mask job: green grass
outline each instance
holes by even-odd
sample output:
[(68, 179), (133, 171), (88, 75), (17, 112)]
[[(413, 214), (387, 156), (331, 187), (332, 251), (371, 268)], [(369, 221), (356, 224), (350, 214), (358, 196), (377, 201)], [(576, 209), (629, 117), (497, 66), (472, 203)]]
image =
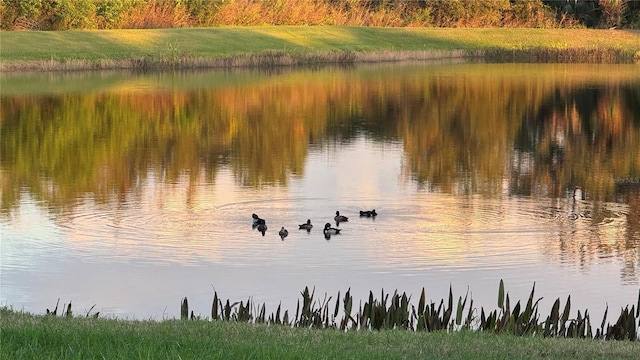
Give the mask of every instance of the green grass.
[(478, 332), (415, 332), (398, 330), (341, 332), (336, 330), (306, 329), (231, 322), (190, 321), (168, 320), (158, 322), (84, 318), (70, 318), (36, 315), (0, 308), (0, 359), (87, 359), (94, 358), (127, 359), (139, 358), (146, 359), (205, 359), (212, 358), (229, 359), (244, 358), (267, 359), (319, 358), (340, 359), (409, 359), (422, 358), (453, 359), (596, 359), (636, 359), (640, 349), (640, 342), (519, 337)]
[(42, 32), (38, 31), (5, 31), (0, 34), (2, 66), (28, 61), (79, 61), (118, 60), (137, 58), (172, 58), (183, 56), (194, 58), (216, 58), (270, 52), (282, 52), (288, 54), (301, 54), (313, 52), (348, 51), (355, 52), (436, 50), (440, 51), (496, 49), (597, 49), (602, 48), (623, 49), (635, 53), (640, 52), (640, 31), (569, 29), (522, 29), (488, 28), (477, 29), (461, 28), (395, 28), (316, 26), (259, 26), (255, 27), (233, 27), (127, 30), (65, 31)]

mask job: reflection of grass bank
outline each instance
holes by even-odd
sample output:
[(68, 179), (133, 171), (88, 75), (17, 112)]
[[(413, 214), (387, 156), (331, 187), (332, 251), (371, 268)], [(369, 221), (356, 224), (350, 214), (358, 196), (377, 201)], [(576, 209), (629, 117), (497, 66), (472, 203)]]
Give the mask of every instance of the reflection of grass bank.
[[(483, 55), (485, 49), (495, 58), (524, 61), (618, 62), (631, 60), (640, 53), (640, 32), (574, 29), (468, 29), (337, 27), (261, 26), (257, 27), (238, 27), (167, 29), (39, 32), (4, 32), (2, 36), (3, 48), (1, 70), (6, 71), (35, 70), (64, 70), (121, 68), (224, 67), (260, 66), (331, 63), (350, 63), (362, 61), (393, 61), (407, 58), (426, 59)], [(514, 50), (519, 56), (513, 57)]]

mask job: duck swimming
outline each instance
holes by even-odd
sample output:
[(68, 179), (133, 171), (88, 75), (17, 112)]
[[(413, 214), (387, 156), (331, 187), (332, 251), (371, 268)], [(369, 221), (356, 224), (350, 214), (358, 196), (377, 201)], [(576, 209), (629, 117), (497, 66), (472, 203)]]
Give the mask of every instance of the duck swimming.
[(257, 230), (261, 232), (262, 234), (262, 236), (264, 236), (267, 229), (267, 225), (264, 223), (257, 225)]
[(284, 238), (288, 236), (288, 232), (283, 226), (279, 232), (280, 237), (284, 240)]
[(335, 235), (340, 233), (341, 229), (333, 228), (330, 223), (326, 223), (323, 231), (325, 235), (325, 236), (330, 235)]
[(312, 226), (311, 221), (309, 218), (306, 223), (299, 225), (299, 229), (303, 229), (308, 231), (308, 232), (312, 229), (313, 225)]
[(374, 209), (370, 211), (361, 211), (359, 212), (361, 217), (373, 217), (377, 216), (377, 214), (375, 209)]
[(348, 217), (341, 215), (340, 215), (339, 211), (336, 211), (336, 217), (335, 215), (334, 220), (338, 223), (342, 222), (346, 222), (348, 221)]
[(257, 214), (253, 213), (252, 215), (253, 221), (253, 225), (256, 226), (262, 224), (266, 224), (265, 220), (260, 218), (259, 217)]

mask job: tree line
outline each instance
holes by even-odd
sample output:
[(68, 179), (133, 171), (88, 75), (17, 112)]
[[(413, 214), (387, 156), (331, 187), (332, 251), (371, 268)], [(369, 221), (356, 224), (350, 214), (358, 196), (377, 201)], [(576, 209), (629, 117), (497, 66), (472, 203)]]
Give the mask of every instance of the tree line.
[(628, 0), (385, 0), (0, 0), (0, 29), (7, 30), (131, 29), (156, 28), (266, 25), (334, 25), (357, 26), (432, 27), (567, 27), (612, 28), (640, 29), (640, 2)]

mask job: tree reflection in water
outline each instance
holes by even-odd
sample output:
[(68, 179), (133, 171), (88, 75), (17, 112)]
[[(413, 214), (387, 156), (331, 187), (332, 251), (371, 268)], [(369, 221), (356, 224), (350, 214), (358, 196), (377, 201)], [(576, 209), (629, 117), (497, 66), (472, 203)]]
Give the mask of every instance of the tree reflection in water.
[[(634, 65), (565, 65), (407, 64), (400, 66), (361, 66), (354, 68), (288, 69), (267, 71), (154, 73), (150, 74), (95, 73), (67, 75), (7, 75), (2, 79), (0, 145), (2, 175), (1, 216), (13, 217), (26, 193), (55, 216), (72, 213), (81, 199), (90, 197), (98, 204), (124, 204), (128, 197), (140, 196), (139, 189), (151, 177), (169, 185), (188, 175), (187, 201), (196, 197), (200, 182), (213, 182), (221, 171), (231, 171), (238, 186), (258, 189), (271, 186), (287, 187), (289, 179), (303, 176), (309, 153), (364, 138), (377, 143), (400, 142), (404, 150), (402, 175), (422, 190), (459, 195), (477, 195), (496, 199), (516, 197), (547, 199), (551, 213), (562, 214), (567, 233), (546, 246), (563, 261), (585, 265), (601, 254), (619, 257), (624, 262), (623, 281), (638, 278), (640, 234), (640, 199), (637, 185), (640, 180), (640, 77)], [(585, 198), (571, 202), (566, 193), (578, 185), (584, 192)], [(95, 86), (82, 91), (74, 90), (88, 83)], [(625, 233), (612, 237), (608, 230)]]

